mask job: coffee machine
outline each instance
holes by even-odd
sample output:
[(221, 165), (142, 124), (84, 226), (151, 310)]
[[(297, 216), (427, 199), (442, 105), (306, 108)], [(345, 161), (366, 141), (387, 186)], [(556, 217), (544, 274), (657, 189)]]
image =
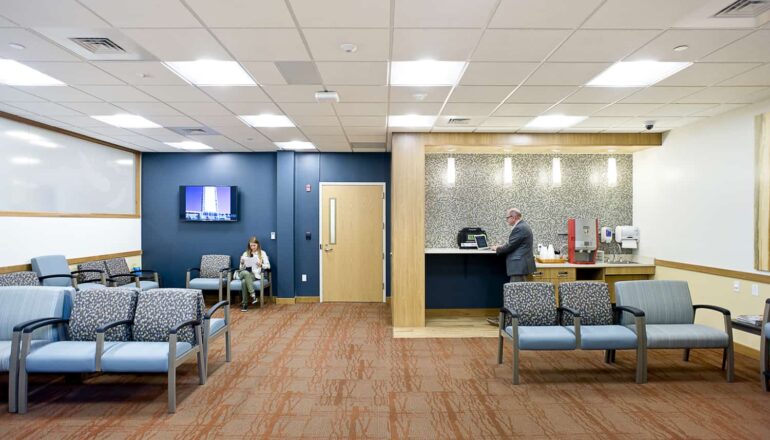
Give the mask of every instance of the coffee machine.
[(598, 248), (599, 237), (598, 232), (598, 219), (582, 219), (570, 218), (568, 221), (568, 251), (569, 263), (576, 264), (594, 264), (596, 261), (596, 252)]

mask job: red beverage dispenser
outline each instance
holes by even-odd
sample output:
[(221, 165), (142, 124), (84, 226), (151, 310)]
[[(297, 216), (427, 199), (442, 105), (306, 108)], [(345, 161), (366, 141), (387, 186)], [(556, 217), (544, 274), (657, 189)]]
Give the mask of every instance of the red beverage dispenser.
[(568, 221), (568, 255), (569, 263), (576, 264), (595, 264), (596, 258), (596, 251), (598, 247), (599, 238), (598, 233), (598, 219), (582, 219), (570, 218)]

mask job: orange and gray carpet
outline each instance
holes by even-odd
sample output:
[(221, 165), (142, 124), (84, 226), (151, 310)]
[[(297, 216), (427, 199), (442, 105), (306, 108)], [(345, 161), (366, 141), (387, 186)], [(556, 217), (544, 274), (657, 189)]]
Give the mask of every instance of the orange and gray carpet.
[(757, 361), (737, 354), (736, 383), (726, 383), (720, 369), (721, 351), (693, 351), (689, 364), (681, 361), (681, 351), (650, 351), (648, 385), (634, 384), (635, 353), (619, 351), (616, 365), (604, 365), (602, 352), (522, 352), (522, 385), (512, 386), (509, 344), (503, 366), (495, 364), (496, 339), (392, 339), (389, 306), (382, 304), (300, 304), (292, 306), (275, 305), (245, 313), (233, 310), (233, 363), (224, 363), (224, 340), (213, 343), (208, 384), (199, 387), (193, 364), (182, 366), (178, 380), (178, 413), (167, 415), (165, 375), (108, 375), (91, 377), (78, 384), (55, 377), (32, 377), (29, 414), (23, 415), (0, 413), (1, 439), (94, 438), (123, 438), (386, 439), (626, 438), (770, 439), (770, 394), (760, 391)]

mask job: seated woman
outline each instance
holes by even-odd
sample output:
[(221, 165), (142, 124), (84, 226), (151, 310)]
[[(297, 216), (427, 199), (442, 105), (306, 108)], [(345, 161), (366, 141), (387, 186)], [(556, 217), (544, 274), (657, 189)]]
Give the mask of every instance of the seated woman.
[(241, 288), (242, 304), (241, 311), (246, 311), (248, 306), (248, 297), (246, 291), (250, 295), (254, 302), (256, 302), (256, 294), (254, 286), (255, 280), (262, 280), (262, 270), (270, 269), (270, 264), (267, 256), (256, 237), (253, 236), (249, 238), (246, 250), (241, 256), (239, 270), (238, 274), (241, 281)]

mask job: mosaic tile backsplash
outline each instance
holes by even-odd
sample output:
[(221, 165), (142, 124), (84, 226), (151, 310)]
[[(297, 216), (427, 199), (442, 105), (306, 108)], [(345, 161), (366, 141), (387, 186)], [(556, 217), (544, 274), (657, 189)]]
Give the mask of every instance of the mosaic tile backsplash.
[[(632, 154), (613, 155), (572, 154), (566, 155), (534, 154), (497, 155), (491, 154), (428, 154), (426, 158), (426, 248), (453, 248), (457, 246), (456, 239), (457, 232), (464, 227), (481, 227), (486, 231), (491, 245), (506, 243), (510, 230), (504, 219), (506, 208), (518, 207), (534, 232), (535, 244), (553, 244), (557, 251), (566, 240), (567, 218), (598, 218), (600, 227), (632, 224)], [(607, 157), (616, 157), (617, 171), (617, 186), (609, 186), (607, 180)], [(562, 181), (560, 186), (553, 186), (551, 182), (552, 160), (555, 156), (560, 158)], [(504, 157), (512, 157), (512, 184), (503, 184)], [(447, 160), (450, 156), (455, 158), (455, 184), (449, 184), (447, 178)], [(600, 248), (609, 253), (617, 253), (617, 245), (600, 244)]]

